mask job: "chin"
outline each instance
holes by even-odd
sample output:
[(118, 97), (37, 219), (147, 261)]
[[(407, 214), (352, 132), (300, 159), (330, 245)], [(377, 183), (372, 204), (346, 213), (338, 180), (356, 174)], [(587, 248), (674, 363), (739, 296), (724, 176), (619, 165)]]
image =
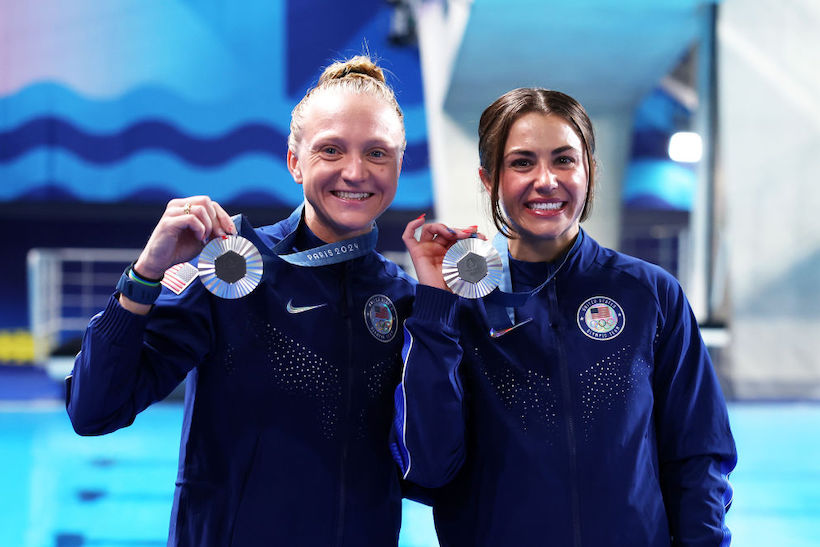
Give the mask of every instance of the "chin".
[(542, 230), (534, 229), (530, 230), (526, 229), (517, 232), (522, 239), (534, 242), (549, 242), (559, 240), (568, 236), (572, 231), (571, 225), (566, 227), (561, 227), (557, 229)]
[(367, 231), (371, 225), (371, 221), (367, 221), (365, 222), (347, 223), (338, 225), (338, 229), (341, 235), (346, 238), (349, 237), (353, 237), (349, 234), (360, 233)]

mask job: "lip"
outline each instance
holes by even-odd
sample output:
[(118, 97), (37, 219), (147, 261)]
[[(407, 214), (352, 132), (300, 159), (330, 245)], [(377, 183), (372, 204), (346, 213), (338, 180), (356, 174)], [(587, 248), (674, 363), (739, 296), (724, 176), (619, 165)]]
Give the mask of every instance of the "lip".
[[(527, 213), (531, 214), (538, 217), (545, 218), (556, 216), (562, 214), (567, 209), (568, 203), (567, 201), (557, 200), (534, 200), (525, 202), (524, 207)], [(549, 204), (554, 205), (559, 203), (559, 207), (546, 209), (537, 209), (530, 207), (530, 206), (536, 204)]]
[(368, 192), (344, 190), (331, 190), (330, 192), (333, 197), (347, 203), (362, 203), (367, 201), (375, 195), (373, 192)]

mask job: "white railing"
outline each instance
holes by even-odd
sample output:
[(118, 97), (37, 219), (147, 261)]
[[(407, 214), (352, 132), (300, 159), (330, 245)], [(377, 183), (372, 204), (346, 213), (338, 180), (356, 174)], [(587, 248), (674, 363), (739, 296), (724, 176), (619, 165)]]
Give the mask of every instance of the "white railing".
[(139, 255), (139, 250), (126, 249), (70, 248), (33, 248), (27, 254), (28, 296), (31, 331), (33, 336), (35, 364), (46, 366), (55, 349), (73, 338), (81, 337), (91, 317), (103, 309), (109, 296), (113, 293), (119, 276), (126, 266)]

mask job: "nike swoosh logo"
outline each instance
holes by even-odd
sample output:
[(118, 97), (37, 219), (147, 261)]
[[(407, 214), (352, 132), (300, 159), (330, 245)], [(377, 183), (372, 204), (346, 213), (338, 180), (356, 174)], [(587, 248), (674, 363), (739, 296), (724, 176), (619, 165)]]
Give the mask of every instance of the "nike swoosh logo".
[(327, 303), (317, 305), (309, 306), (293, 306), (291, 298), (287, 304), (286, 308), (289, 313), (293, 314), (297, 314), (305, 312), (322, 307), (327, 306)]
[(495, 329), (491, 328), (490, 331), (490, 336), (493, 338), (498, 338), (510, 332), (515, 329), (532, 321), (532, 317), (527, 319), (512, 326), (507, 328), (496, 331)]

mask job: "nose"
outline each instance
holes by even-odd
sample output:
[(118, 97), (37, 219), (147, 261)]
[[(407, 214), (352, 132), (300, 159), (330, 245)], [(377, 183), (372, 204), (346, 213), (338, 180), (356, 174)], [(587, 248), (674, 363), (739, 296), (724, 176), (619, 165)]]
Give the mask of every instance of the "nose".
[(360, 182), (364, 180), (366, 176), (366, 166), (363, 158), (357, 155), (350, 155), (345, 161), (342, 172), (343, 179), (348, 182)]
[(535, 174), (535, 184), (536, 188), (545, 191), (550, 191), (558, 186), (557, 176), (549, 167), (543, 163), (539, 163), (537, 172)]

